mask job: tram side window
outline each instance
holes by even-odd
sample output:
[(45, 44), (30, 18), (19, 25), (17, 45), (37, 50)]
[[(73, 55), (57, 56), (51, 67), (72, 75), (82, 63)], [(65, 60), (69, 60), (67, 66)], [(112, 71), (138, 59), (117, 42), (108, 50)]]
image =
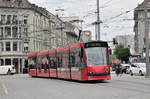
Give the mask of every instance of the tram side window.
[(72, 67), (75, 67), (75, 55), (73, 55), (75, 54), (71, 55), (71, 63)]
[(37, 68), (39, 71), (40, 72), (42, 67), (41, 64), (42, 66), (41, 57), (39, 55), (37, 58)]
[(70, 59), (71, 61), (71, 66), (74, 67), (80, 67), (80, 54), (79, 56), (80, 51), (79, 48), (76, 48), (72, 50), (70, 58), (72, 59)]
[(82, 69), (86, 68), (85, 67), (85, 62), (83, 52), (83, 48), (76, 48), (72, 50), (70, 58), (71, 57), (70, 61), (71, 59), (71, 66), (74, 67)]
[(50, 65), (50, 69), (56, 69), (57, 68), (56, 63), (56, 59), (55, 54), (51, 54), (50, 57), (50, 61), (49, 59)]
[(30, 57), (28, 61), (29, 65), (30, 70), (31, 69), (35, 69), (36, 67), (36, 57)]
[(80, 67), (81, 62), (80, 57), (80, 52), (81, 54), (80, 48), (76, 48), (76, 55), (75, 53), (76, 61), (76, 67)]
[(48, 55), (45, 55), (41, 56), (42, 60), (41, 64), (42, 62), (41, 66), (42, 64), (42, 69), (46, 70), (45, 71), (49, 68), (48, 61)]
[(75, 67), (75, 53), (72, 49), (72, 51), (70, 55), (70, 62), (71, 64), (70, 63), (71, 67)]
[(69, 63), (68, 58), (68, 53), (69, 52), (66, 51), (62, 52), (62, 67), (64, 68), (68, 68), (68, 61)]
[(58, 68), (62, 68), (62, 55), (60, 53), (57, 57), (58, 63)]

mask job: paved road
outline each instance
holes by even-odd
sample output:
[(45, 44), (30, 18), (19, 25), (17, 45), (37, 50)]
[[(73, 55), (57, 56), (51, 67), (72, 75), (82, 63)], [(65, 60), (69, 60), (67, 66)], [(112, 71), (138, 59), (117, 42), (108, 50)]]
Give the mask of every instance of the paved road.
[(103, 82), (96, 82), (84, 83), (72, 81), (68, 81), (56, 79), (38, 78), (34, 78), (27, 76), (29, 75), (18, 74), (20, 75), (4, 76), (0, 76), (0, 99), (150, 99), (150, 79), (145, 79), (144, 77), (140, 76), (134, 76), (132, 77), (128, 75), (124, 75), (121, 77), (116, 77), (116, 75), (112, 74), (112, 80), (107, 81)]

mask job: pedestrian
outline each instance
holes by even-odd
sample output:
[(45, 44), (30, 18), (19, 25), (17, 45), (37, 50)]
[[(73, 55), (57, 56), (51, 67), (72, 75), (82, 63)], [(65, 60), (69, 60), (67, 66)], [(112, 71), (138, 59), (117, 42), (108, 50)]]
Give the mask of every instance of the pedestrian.
[(127, 70), (126, 66), (122, 66), (122, 75), (123, 73), (126, 74), (126, 68)]
[(11, 71), (9, 67), (8, 72), (8, 73), (6, 74), (11, 75)]
[(122, 69), (120, 63), (116, 66), (116, 70), (115, 71), (117, 76), (120, 76), (118, 75), (122, 76)]

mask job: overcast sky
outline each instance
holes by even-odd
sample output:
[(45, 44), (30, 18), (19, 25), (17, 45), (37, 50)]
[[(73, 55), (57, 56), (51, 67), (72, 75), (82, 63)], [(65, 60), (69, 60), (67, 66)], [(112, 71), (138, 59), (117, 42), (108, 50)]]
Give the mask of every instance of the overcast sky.
[[(136, 6), (140, 3), (144, 1), (142, 0), (100, 0), (100, 19), (101, 19), (103, 23), (101, 25), (101, 39), (104, 40), (110, 40), (117, 35), (123, 35), (134, 34), (133, 29), (134, 24), (133, 17), (133, 11)], [(32, 3), (34, 3), (42, 7), (46, 8), (46, 9), (54, 14), (58, 13), (64, 16), (80, 16), (78, 17), (82, 20), (84, 20), (84, 29), (93, 31), (92, 32), (94, 37), (94, 26), (90, 24), (95, 21), (96, 21), (96, 4), (97, 0), (28, 0)], [(61, 8), (65, 10), (62, 12), (57, 12), (54, 10), (59, 9), (57, 8)], [(121, 16), (118, 15), (122, 14), (121, 15)]]

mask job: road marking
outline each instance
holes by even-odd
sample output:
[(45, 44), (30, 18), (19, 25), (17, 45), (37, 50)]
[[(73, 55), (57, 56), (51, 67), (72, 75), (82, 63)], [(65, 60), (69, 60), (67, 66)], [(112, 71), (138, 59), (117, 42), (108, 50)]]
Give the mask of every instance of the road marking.
[(3, 82), (2, 87), (2, 88), (5, 94), (7, 95), (8, 93), (8, 91), (6, 86)]

